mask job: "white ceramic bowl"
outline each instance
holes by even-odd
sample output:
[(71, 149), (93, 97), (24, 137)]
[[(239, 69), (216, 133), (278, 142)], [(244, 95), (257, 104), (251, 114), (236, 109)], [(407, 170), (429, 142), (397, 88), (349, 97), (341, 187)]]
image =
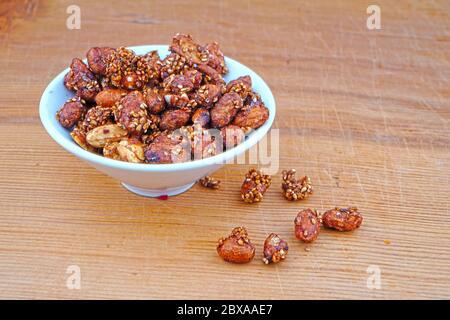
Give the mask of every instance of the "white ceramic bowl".
[[(228, 161), (241, 154), (254, 145), (268, 132), (274, 120), (276, 110), (275, 101), (271, 91), (262, 78), (249, 68), (226, 56), (225, 60), (230, 72), (224, 78), (226, 82), (247, 74), (251, 76), (254, 90), (261, 95), (263, 101), (269, 110), (269, 118), (265, 124), (249, 135), (245, 141), (236, 147), (220, 154), (209, 158), (182, 163), (166, 164), (141, 164), (131, 163), (110, 159), (87, 151), (78, 146), (72, 139), (68, 130), (62, 127), (56, 119), (55, 115), (65, 101), (74, 96), (73, 92), (66, 89), (62, 81), (69, 68), (63, 71), (51, 81), (45, 90), (41, 98), (39, 110), (41, 122), (51, 137), (66, 150), (85, 161), (102, 172), (120, 181), (129, 190), (140, 195), (151, 197), (157, 197), (163, 195), (175, 195), (186, 191), (199, 179), (218, 169)], [(169, 54), (167, 45), (149, 45), (143, 46), (129, 47), (138, 54), (143, 54), (156, 49), (162, 58)]]

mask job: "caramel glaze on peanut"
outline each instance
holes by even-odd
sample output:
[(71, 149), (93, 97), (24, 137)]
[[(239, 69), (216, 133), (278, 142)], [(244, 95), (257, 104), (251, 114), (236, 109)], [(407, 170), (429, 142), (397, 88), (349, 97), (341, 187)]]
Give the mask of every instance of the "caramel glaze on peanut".
[(217, 247), (217, 251), (220, 257), (226, 261), (234, 263), (246, 263), (250, 262), (253, 258), (255, 254), (255, 246), (251, 243), (247, 233), (247, 230), (243, 227), (235, 227), (232, 231), (228, 237), (219, 239)]
[[(71, 130), (71, 136), (82, 148), (117, 160), (134, 162), (141, 161), (141, 157), (123, 156), (128, 152), (123, 145), (132, 139), (138, 139), (144, 150), (144, 162), (155, 163), (171, 163), (175, 161), (198, 159), (192, 154), (188, 155), (179, 150), (179, 143), (163, 137), (153, 143), (158, 136), (163, 135), (168, 137), (176, 130), (189, 131), (200, 126), (207, 137), (215, 135), (206, 131), (210, 129), (234, 128), (241, 129), (242, 135), (235, 136), (231, 132), (232, 142), (228, 145), (219, 145), (200, 139), (192, 149), (204, 158), (213, 156), (244, 141), (251, 129), (257, 129), (267, 121), (270, 113), (260, 98), (252, 89), (252, 78), (246, 74), (225, 84), (223, 77), (228, 71), (224, 56), (217, 42), (211, 42), (204, 45), (198, 44), (191, 35), (177, 34), (172, 39), (169, 55), (161, 59), (156, 50), (140, 55), (127, 48), (93, 47), (86, 52), (87, 64), (80, 59), (74, 58), (64, 79), (65, 86), (75, 94), (73, 101), (67, 101), (58, 112), (56, 116), (63, 127)], [(115, 124), (127, 132), (121, 145), (119, 141), (99, 145), (91, 133), (88, 138), (97, 146), (90, 145), (86, 140), (88, 133), (98, 127)], [(263, 195), (265, 185), (255, 186)], [(221, 130), (221, 134), (226, 135), (227, 130)], [(198, 146), (206, 149), (198, 152)], [(121, 157), (118, 150), (122, 150)]]
[(339, 231), (351, 231), (355, 229), (359, 228), (362, 223), (363, 219), (362, 215), (358, 211), (357, 207), (341, 208), (336, 207), (335, 209), (327, 210), (322, 216), (322, 222), (325, 227), (335, 229)]

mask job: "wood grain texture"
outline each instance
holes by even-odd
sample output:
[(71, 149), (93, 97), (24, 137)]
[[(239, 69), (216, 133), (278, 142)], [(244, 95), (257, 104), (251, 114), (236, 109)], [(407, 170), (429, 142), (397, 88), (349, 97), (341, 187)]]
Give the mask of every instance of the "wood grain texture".
[[(378, 1), (382, 15), (382, 30), (370, 31), (366, 28), (366, 1), (198, 1), (194, 6), (181, 1), (111, 1), (107, 2), (78, 0), (82, 17), (81, 30), (68, 30), (65, 25), (67, 7), (73, 1), (2, 1), (0, 5), (0, 214), (0, 298), (218, 298), (269, 298), (292, 299), (327, 298), (450, 298), (449, 124), (450, 116), (450, 7), (448, 1)], [(274, 127), (280, 131), (280, 169), (293, 168), (311, 177), (316, 191), (308, 201), (289, 203), (280, 194), (280, 174), (274, 176), (273, 185), (260, 205), (247, 205), (240, 201), (238, 191), (248, 165), (227, 165), (215, 175), (223, 181), (221, 191), (206, 190), (198, 186), (183, 194), (165, 201), (138, 197), (124, 190), (117, 181), (103, 175), (58, 147), (45, 132), (38, 119), (38, 102), (46, 84), (76, 56), (82, 57), (89, 47), (167, 43), (175, 32), (191, 33), (201, 42), (219, 40), (225, 54), (249, 66), (266, 80), (276, 97), (278, 109)], [(299, 208), (312, 207), (323, 210), (336, 206), (357, 205), (366, 217), (363, 226), (353, 233), (322, 232), (309, 253), (293, 236), (293, 220)], [(216, 240), (237, 225), (245, 225), (258, 249), (258, 259), (247, 265), (234, 265), (223, 262), (215, 252)], [(280, 233), (291, 245), (286, 262), (266, 267), (259, 260), (264, 239), (271, 232)], [(70, 264), (81, 267), (81, 290), (69, 290), (66, 286), (66, 269)], [(379, 266), (382, 272), (381, 290), (367, 289), (367, 268), (371, 265)]]

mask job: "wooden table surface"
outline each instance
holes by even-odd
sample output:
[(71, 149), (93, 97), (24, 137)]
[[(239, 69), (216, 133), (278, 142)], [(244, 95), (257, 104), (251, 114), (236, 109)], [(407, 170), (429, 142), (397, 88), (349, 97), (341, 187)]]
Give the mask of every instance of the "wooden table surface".
[[(450, 298), (449, 132), (450, 104), (450, 7), (449, 1), (376, 1), (381, 9), (381, 30), (368, 30), (366, 25), (368, 1), (196, 1), (195, 6), (183, 1), (75, 1), (81, 9), (81, 30), (66, 29), (67, 8), (73, 1), (0, 1), (0, 298), (126, 298), (259, 299), (362, 298), (367, 299)], [(218, 40), (225, 54), (251, 67), (266, 80), (275, 95), (278, 110), (273, 128), (280, 131), (280, 172), (274, 175), (273, 183), (262, 204), (246, 205), (239, 198), (239, 186), (250, 165), (226, 165), (214, 175), (223, 181), (221, 191), (204, 189), (197, 185), (187, 192), (164, 201), (139, 197), (127, 191), (116, 181), (102, 174), (60, 148), (45, 132), (38, 117), (39, 99), (48, 82), (75, 57), (80, 57), (92, 46), (111, 46), (167, 43), (176, 32), (190, 33), (202, 43)], [(301, 208), (311, 207), (319, 210), (348, 205), (358, 206), (365, 218), (362, 228), (349, 234), (324, 230), (314, 244), (306, 245), (296, 240), (293, 233), (293, 219)], [(237, 225), (246, 225), (258, 251), (255, 260), (246, 265), (234, 265), (222, 261), (215, 252), (216, 240)], [(292, 203), (285, 200), (280, 194), (281, 169), (296, 168), (299, 173), (310, 175), (316, 193), (306, 201)], [(291, 244), (288, 259), (281, 264), (266, 266), (260, 262), (262, 242), (270, 232), (277, 232)], [(81, 274), (81, 289), (68, 289), (66, 284), (69, 266), (79, 266)], [(366, 285), (372, 269), (381, 271), (381, 288)]]

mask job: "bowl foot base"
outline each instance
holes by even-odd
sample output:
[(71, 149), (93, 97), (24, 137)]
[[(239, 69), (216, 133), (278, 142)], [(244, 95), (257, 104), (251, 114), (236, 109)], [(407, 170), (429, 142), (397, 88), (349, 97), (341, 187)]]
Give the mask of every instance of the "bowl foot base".
[(122, 183), (122, 184), (126, 189), (138, 195), (148, 197), (158, 197), (167, 195), (168, 196), (174, 196), (182, 193), (190, 189), (195, 183), (196, 182), (193, 182), (183, 186), (171, 188), (163, 189), (146, 189), (133, 186), (129, 185), (130, 184)]

